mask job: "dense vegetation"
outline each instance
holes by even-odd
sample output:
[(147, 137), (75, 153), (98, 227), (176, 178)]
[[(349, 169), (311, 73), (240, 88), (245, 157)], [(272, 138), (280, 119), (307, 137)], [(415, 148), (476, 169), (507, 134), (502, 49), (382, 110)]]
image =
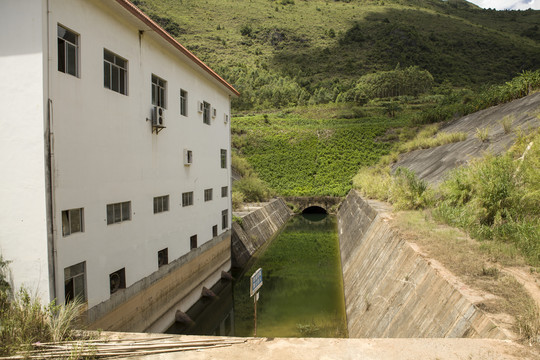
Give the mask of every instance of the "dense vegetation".
[(243, 95), (234, 102), (235, 110), (262, 109), (343, 101), (353, 89), (358, 88), (360, 77), (379, 72), (392, 71), (397, 68), (405, 69), (414, 66), (432, 76), (434, 84), (470, 88), (507, 81), (523, 70), (534, 70), (540, 67), (540, 30), (540, 11), (500, 11), (484, 10), (462, 0), (352, 0), (348, 1), (306, 0), (287, 1), (264, 0), (132, 0), (140, 7), (239, 90)]
[(376, 140), (400, 120), (389, 121), (385, 116), (348, 119), (315, 119), (304, 116), (300, 113), (279, 113), (240, 117), (235, 119), (233, 126), (233, 147), (252, 164), (255, 170), (266, 183), (280, 195), (325, 195), (344, 196), (351, 187), (351, 179), (359, 167), (375, 164), (381, 155), (389, 153), (390, 143)]

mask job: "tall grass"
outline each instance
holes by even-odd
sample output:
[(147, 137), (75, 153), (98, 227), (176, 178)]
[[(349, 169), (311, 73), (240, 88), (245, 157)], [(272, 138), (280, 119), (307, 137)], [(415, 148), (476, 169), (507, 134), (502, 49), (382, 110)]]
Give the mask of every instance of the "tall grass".
[[(33, 349), (32, 344), (39, 342), (55, 342), (74, 339), (73, 330), (78, 323), (85, 305), (78, 301), (71, 302), (66, 305), (57, 305), (53, 302), (47, 306), (43, 306), (38, 298), (31, 296), (27, 289), (22, 288), (14, 295), (8, 285), (0, 289), (0, 355), (6, 356), (19, 353), (23, 354)], [(0, 283), (4, 281), (8, 263), (0, 257)]]
[(519, 143), (506, 155), (497, 157), (489, 156), (474, 162), (468, 167), (456, 169), (440, 187), (440, 200), (435, 208), (434, 214), (439, 219), (468, 230), (475, 238), (514, 243), (533, 266), (540, 266), (540, 172), (538, 171), (540, 163), (540, 134)]

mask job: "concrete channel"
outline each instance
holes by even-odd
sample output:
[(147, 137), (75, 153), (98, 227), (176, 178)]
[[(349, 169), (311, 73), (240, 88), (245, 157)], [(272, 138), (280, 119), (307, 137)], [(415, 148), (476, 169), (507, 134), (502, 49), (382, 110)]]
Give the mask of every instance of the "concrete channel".
[[(540, 355), (537, 348), (525, 346), (510, 340), (512, 336), (499, 327), (452, 284), (439, 275), (436, 269), (395, 232), (388, 223), (390, 208), (382, 203), (363, 199), (356, 191), (352, 190), (340, 205), (337, 214), (348, 329), (351, 339), (304, 339), (232, 338), (235, 344), (221, 348), (147, 356), (133, 357), (141, 359), (237, 359), (250, 358), (273, 359), (519, 359), (538, 359)], [(251, 255), (280, 229), (292, 215), (284, 199), (277, 199), (243, 216), (241, 222), (234, 223), (232, 236), (233, 262), (237, 265), (245, 264)], [(211, 338), (190, 336), (175, 336), (175, 339), (190, 341)], [(139, 334), (148, 338), (160, 337), (156, 334)]]

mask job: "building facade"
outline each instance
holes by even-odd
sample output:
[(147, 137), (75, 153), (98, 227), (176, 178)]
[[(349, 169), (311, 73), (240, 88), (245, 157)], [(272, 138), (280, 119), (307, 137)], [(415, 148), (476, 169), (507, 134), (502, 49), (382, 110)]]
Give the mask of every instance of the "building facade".
[(10, 262), (12, 284), (16, 287), (23, 285), (46, 301), (68, 302), (77, 297), (87, 303), (89, 323), (104, 330), (163, 331), (174, 318), (169, 315), (178, 310), (184, 311), (197, 300), (203, 286), (209, 287), (218, 280), (221, 272), (230, 269), (230, 229), (231, 225), (230, 176), (230, 98), (238, 95), (237, 91), (175, 40), (127, 0), (3, 0), (0, 5), (0, 59), (2, 106), (7, 112), (0, 122), (2, 133), (0, 157), (5, 172), (0, 181), (0, 254)]

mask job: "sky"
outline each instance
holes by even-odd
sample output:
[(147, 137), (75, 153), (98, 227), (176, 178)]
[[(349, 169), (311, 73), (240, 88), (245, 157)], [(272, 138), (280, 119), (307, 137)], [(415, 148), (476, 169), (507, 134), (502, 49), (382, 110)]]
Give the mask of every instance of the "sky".
[(531, 8), (531, 9), (540, 10), (540, 0), (467, 0), (483, 8), (494, 8), (498, 10), (502, 10), (506, 9), (513, 10), (525, 10)]

